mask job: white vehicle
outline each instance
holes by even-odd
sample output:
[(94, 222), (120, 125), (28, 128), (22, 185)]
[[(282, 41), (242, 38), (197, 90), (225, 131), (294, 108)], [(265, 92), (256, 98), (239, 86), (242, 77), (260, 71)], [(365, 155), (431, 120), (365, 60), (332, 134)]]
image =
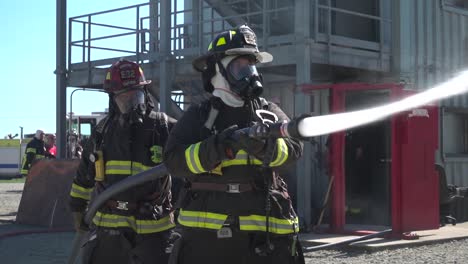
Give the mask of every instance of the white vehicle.
[(20, 171), (21, 169), (22, 158), (24, 154), (27, 143), (32, 139), (0, 139), (0, 178), (6, 178), (17, 177), (21, 175)]

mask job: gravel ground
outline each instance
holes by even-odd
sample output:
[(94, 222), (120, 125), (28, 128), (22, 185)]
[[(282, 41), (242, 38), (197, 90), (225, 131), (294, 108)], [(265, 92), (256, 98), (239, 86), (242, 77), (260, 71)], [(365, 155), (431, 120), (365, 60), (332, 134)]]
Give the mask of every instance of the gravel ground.
[(415, 247), (387, 250), (372, 252), (349, 250), (343, 251), (335, 250), (319, 251), (308, 253), (306, 255), (306, 263), (310, 264), (327, 263), (347, 263), (351, 264), (366, 263), (374, 263), (378, 264), (389, 263), (415, 263), (419, 264), (442, 263), (468, 263), (468, 240), (459, 240), (437, 244)]
[[(69, 232), (63, 233), (30, 234), (26, 235), (13, 236), (1, 238), (2, 234), (26, 230), (33, 230), (32, 227), (19, 226), (12, 224), (16, 216), (16, 212), (20, 201), (23, 185), (22, 183), (4, 183), (0, 185), (0, 263), (17, 264), (65, 263), (70, 251), (74, 234)], [(348, 263), (352, 264), (371, 263), (419, 263), (423, 264), (438, 263), (468, 263), (468, 239), (437, 244), (415, 247), (369, 252), (354, 249), (332, 250), (324, 250), (306, 253), (306, 264), (316, 264), (323, 263), (327, 264), (336, 263)]]
[(22, 193), (23, 188), (25, 183), (0, 183), (0, 223), (5, 222), (10, 222), (15, 220)]

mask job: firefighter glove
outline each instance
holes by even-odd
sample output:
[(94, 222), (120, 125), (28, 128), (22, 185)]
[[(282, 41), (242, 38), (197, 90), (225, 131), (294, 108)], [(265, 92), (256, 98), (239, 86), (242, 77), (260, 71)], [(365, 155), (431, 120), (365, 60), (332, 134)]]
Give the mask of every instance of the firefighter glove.
[(266, 144), (266, 140), (264, 139), (249, 136), (248, 134), (242, 132), (238, 133), (237, 133), (236, 137), (238, 140), (236, 141), (240, 148), (244, 150), (248, 153), (257, 157), (258, 158), (262, 158), (264, 153)]
[(239, 149), (239, 147), (236, 143), (233, 137), (234, 132), (238, 129), (238, 125), (232, 125), (216, 135), (217, 150), (220, 156), (224, 159), (224, 158), (233, 159)]

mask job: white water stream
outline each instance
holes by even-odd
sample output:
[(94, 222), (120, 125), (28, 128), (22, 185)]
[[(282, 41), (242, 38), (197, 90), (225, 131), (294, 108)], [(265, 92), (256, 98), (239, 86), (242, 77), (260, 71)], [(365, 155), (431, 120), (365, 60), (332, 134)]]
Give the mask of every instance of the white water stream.
[(468, 70), (462, 72), (455, 77), (445, 82), (425, 91), (405, 98), (401, 100), (384, 105), (356, 111), (334, 114), (310, 117), (305, 119), (299, 123), (298, 128), (300, 135), (304, 137), (311, 137), (323, 135), (348, 129), (377, 121), (383, 119), (400, 112), (408, 110), (443, 99), (464, 93), (468, 91)]

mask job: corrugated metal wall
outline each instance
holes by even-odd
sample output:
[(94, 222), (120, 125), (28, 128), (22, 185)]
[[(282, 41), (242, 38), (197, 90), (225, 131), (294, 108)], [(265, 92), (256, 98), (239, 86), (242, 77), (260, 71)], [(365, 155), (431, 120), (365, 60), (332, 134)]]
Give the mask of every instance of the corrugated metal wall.
[[(394, 2), (394, 12), (396, 36), (394, 53), (395, 57), (394, 70), (400, 73), (401, 79), (407, 82), (406, 87), (410, 89), (425, 90), (445, 81), (461, 70), (468, 67), (468, 10), (447, 5), (445, 0), (400, 0)], [(461, 186), (468, 186), (468, 158), (461, 157), (457, 158), (444, 158), (444, 153), (439, 153), (444, 162), (448, 182)], [(468, 95), (464, 94), (443, 101), (439, 104), (444, 107), (463, 109), (468, 109)], [(445, 126), (440, 122), (442, 134), (444, 129), (452, 129)], [(443, 151), (443, 146), (441, 146), (441, 152)], [(439, 144), (443, 144), (442, 139)]]
[(445, 167), (447, 179), (447, 182), (459, 186), (468, 186), (468, 165), (467, 158), (447, 158), (445, 161)]
[[(410, 74), (411, 79), (408, 87), (413, 89), (422, 90), (432, 87), (436, 84), (448, 79), (455, 73), (468, 66), (466, 59), (467, 54), (468, 20), (462, 9), (458, 12), (448, 10), (444, 7), (443, 0), (413, 0), (409, 1), (403, 0), (405, 7), (411, 9), (407, 11), (407, 17), (401, 17), (401, 23), (408, 23), (409, 30), (405, 32), (406, 36), (402, 34), (400, 38), (410, 38), (410, 56), (400, 58), (407, 61), (402, 63), (410, 66), (412, 70)], [(458, 96), (445, 101), (442, 105), (447, 106), (468, 107), (468, 96)]]

